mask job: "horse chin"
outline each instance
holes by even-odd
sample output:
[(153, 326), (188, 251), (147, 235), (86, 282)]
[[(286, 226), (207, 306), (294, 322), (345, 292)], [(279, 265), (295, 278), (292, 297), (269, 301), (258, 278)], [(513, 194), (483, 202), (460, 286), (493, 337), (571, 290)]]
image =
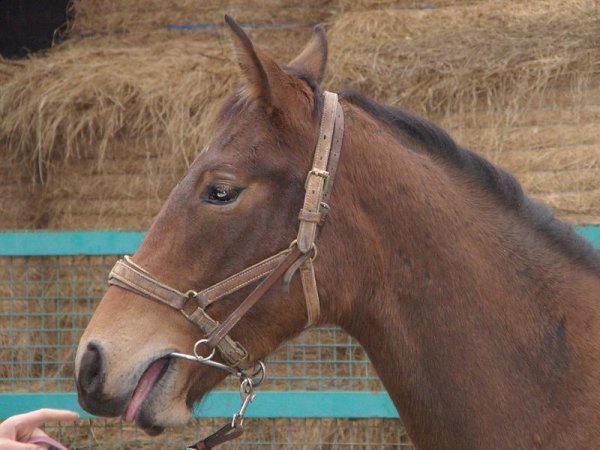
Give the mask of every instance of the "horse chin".
[(155, 436), (161, 434), (166, 427), (180, 427), (185, 425), (189, 420), (191, 416), (191, 411), (187, 406), (184, 401), (180, 400), (172, 401), (168, 404), (158, 396), (152, 402), (148, 402), (139, 412), (135, 420), (135, 424), (147, 434), (151, 436)]
[(170, 370), (155, 386), (154, 391), (142, 405), (135, 419), (135, 424), (147, 434), (151, 436), (155, 436), (163, 432), (166, 427), (181, 427), (187, 424), (192, 416), (193, 405), (201, 400), (203, 396), (225, 378), (226, 374), (222, 371), (201, 366), (193, 372), (188, 382), (187, 394), (173, 396), (173, 392), (182, 392), (176, 387), (177, 379), (177, 365), (171, 365)]

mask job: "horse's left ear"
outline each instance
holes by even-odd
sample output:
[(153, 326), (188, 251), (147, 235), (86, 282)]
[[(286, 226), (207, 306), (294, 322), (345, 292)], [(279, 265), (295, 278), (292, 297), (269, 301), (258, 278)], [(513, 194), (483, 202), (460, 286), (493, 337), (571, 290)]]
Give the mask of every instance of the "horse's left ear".
[[(276, 109), (285, 110), (289, 104), (291, 80), (294, 76), (287, 73), (269, 56), (258, 47), (253, 44), (245, 32), (230, 16), (226, 15), (225, 20), (231, 35), (233, 46), (244, 78), (246, 91), (251, 97), (257, 99), (268, 112)], [(327, 56), (327, 41), (325, 31), (321, 25), (314, 28), (314, 35), (300, 54), (290, 63), (288, 67), (309, 77), (320, 83), (323, 78)]]
[(290, 62), (288, 66), (298, 71), (307, 75), (314, 80), (320, 85), (323, 79), (327, 62), (328, 50), (328, 43), (325, 28), (321, 25), (317, 25), (314, 29), (314, 34), (299, 55)]
[(263, 106), (269, 111), (280, 107), (279, 103), (282, 102), (280, 89), (290, 84), (287, 79), (289, 77), (278, 64), (258, 47), (253, 44), (247, 35), (234, 19), (225, 14), (225, 21), (231, 33), (233, 45), (242, 74), (245, 79), (245, 86), (249, 91), (250, 95), (260, 101)]

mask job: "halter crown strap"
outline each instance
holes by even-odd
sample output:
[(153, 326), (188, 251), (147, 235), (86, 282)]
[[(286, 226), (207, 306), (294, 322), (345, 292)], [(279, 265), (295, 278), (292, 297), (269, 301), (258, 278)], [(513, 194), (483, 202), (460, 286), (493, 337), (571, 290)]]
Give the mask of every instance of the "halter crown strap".
[(310, 252), (316, 237), (317, 227), (321, 220), (321, 204), (325, 188), (330, 186), (329, 176), (330, 172), (326, 170), (333, 141), (334, 127), (336, 120), (336, 112), (338, 104), (338, 97), (336, 93), (324, 92), (324, 106), (316, 149), (314, 154), (313, 165), (307, 176), (305, 187), (306, 192), (303, 207), (299, 214), (300, 222), (297, 239), (297, 244), (302, 253)]
[[(337, 171), (341, 148), (344, 129), (344, 119), (342, 107), (339, 103), (337, 94), (325, 91), (324, 96), (324, 108), (312, 168), (308, 174), (305, 187), (306, 193), (303, 206), (298, 217), (300, 222), (297, 240), (298, 247), (305, 254), (312, 249), (316, 252), (315, 242), (318, 226), (323, 224), (329, 210), (329, 200), (332, 190), (334, 178)], [(307, 328), (316, 323), (320, 315), (320, 303), (313, 262), (314, 257), (306, 259), (300, 267), (300, 272), (307, 309)]]

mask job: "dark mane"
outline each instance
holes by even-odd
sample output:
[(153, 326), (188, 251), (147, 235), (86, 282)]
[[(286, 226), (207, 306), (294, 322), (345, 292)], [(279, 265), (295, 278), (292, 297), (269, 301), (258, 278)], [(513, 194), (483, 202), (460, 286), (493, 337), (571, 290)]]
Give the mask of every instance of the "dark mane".
[(556, 218), (547, 206), (529, 197), (524, 193), (520, 184), (509, 172), (497, 167), (482, 157), (468, 149), (460, 147), (446, 132), (431, 122), (398, 108), (379, 104), (354, 91), (341, 91), (340, 97), (359, 107), (384, 123), (400, 131), (402, 135), (416, 142), (435, 158), (440, 158), (465, 172), (472, 179), (486, 189), (507, 207), (515, 211), (536, 230), (544, 234), (551, 244), (559, 247), (574, 259), (596, 269), (600, 269), (600, 253), (586, 240), (579, 235), (571, 225)]

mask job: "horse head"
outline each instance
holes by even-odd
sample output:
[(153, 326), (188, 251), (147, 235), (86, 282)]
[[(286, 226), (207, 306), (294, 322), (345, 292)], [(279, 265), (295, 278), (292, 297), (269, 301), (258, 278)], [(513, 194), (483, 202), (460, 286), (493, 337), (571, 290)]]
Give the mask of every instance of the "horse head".
[[(188, 172), (173, 190), (134, 256), (113, 269), (115, 281), (119, 269), (140, 277), (151, 274), (157, 286), (167, 286), (181, 292), (210, 286), (270, 256), (289, 248), (298, 231), (298, 217), (305, 195), (305, 184), (319, 133), (322, 104), (320, 86), (327, 58), (327, 41), (323, 27), (316, 27), (313, 36), (301, 53), (284, 68), (256, 46), (231, 18), (226, 19), (241, 72), (240, 86), (226, 101), (216, 121), (214, 135), (191, 165)], [(180, 425), (188, 420), (193, 404), (223, 379), (228, 372), (171, 357), (173, 353), (190, 353), (196, 342), (206, 336), (185, 315), (162, 303), (149, 299), (142, 288), (136, 290), (114, 281), (103, 297), (81, 339), (76, 358), (76, 376), (80, 402), (85, 409), (97, 415), (120, 416), (136, 423), (149, 433), (159, 433), (165, 426)], [(279, 280), (227, 333), (228, 342), (243, 349), (245, 367), (249, 367), (305, 328), (309, 313), (298, 277), (292, 277), (286, 291)], [(201, 310), (220, 323), (226, 320), (256, 284), (247, 275), (244, 282)], [(214, 361), (229, 362), (218, 352)]]

